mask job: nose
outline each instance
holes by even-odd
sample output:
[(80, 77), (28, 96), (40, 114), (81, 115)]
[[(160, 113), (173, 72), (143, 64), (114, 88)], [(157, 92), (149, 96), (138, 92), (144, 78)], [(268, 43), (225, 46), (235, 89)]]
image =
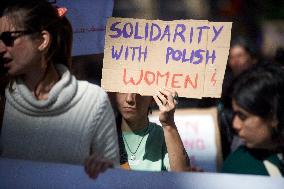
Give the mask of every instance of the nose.
[(126, 98), (126, 102), (131, 105), (134, 105), (136, 102), (136, 94), (134, 93), (127, 93)]
[(241, 129), (242, 127), (242, 122), (240, 118), (239, 119), (238, 115), (234, 115), (232, 122), (233, 129), (238, 133)]

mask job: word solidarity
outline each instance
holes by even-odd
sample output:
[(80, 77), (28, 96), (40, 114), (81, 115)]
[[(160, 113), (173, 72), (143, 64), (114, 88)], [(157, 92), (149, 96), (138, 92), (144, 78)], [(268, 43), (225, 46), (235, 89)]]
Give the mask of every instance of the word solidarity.
[[(196, 27), (185, 25), (187, 24), (164, 25), (163, 27), (155, 23), (146, 23), (148, 22), (142, 24), (138, 22), (133, 23), (129, 22), (124, 23), (120, 22), (115, 22), (111, 25), (110, 29), (113, 33), (109, 35), (112, 38), (117, 38), (121, 37), (129, 39), (140, 40), (148, 40), (152, 42), (155, 41), (161, 41), (165, 40), (168, 42), (172, 41), (174, 44), (178, 40), (181, 42), (191, 44), (195, 38), (199, 44), (203, 40), (207, 40), (207, 33), (203, 31), (212, 30), (213, 34), (210, 42), (214, 42), (222, 32), (223, 26), (218, 27), (214, 26), (211, 27), (207, 25), (196, 26)], [(196, 35), (197, 32), (197, 38)]]

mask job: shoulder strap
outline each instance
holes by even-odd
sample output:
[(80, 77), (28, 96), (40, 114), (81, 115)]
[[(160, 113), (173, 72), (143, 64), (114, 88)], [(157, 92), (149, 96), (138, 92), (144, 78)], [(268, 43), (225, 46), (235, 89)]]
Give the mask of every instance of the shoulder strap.
[(269, 161), (268, 160), (264, 160), (263, 163), (268, 173), (271, 177), (282, 177), (282, 175), (278, 167)]

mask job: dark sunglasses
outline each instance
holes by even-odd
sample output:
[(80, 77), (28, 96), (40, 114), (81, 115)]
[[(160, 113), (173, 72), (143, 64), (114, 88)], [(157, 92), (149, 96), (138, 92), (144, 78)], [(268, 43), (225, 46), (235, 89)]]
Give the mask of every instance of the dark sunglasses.
[[(0, 36), (0, 40), (7, 46), (13, 46), (15, 40), (20, 37), (24, 35), (28, 35), (34, 33), (33, 31), (26, 30), (24, 31), (9, 31), (3, 32)], [(15, 35), (16, 34), (18, 35)]]

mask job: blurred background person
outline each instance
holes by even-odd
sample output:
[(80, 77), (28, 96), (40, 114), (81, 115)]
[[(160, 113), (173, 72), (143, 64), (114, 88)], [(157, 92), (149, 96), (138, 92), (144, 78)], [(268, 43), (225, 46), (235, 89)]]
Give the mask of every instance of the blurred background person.
[(230, 87), (235, 77), (236, 77), (244, 71), (250, 68), (258, 62), (258, 57), (256, 51), (256, 49), (251, 41), (244, 37), (240, 36), (232, 40), (228, 59), (228, 61), (227, 66), (224, 78), (222, 90), (222, 96), (229, 96), (230, 91)]
[(233, 76), (237, 76), (238, 75), (255, 64), (257, 63), (256, 51), (254, 47), (253, 46), (252, 42), (251, 42), (243, 37), (239, 37), (237, 38), (232, 40), (229, 56), (228, 63), (229, 68), (232, 72)]

